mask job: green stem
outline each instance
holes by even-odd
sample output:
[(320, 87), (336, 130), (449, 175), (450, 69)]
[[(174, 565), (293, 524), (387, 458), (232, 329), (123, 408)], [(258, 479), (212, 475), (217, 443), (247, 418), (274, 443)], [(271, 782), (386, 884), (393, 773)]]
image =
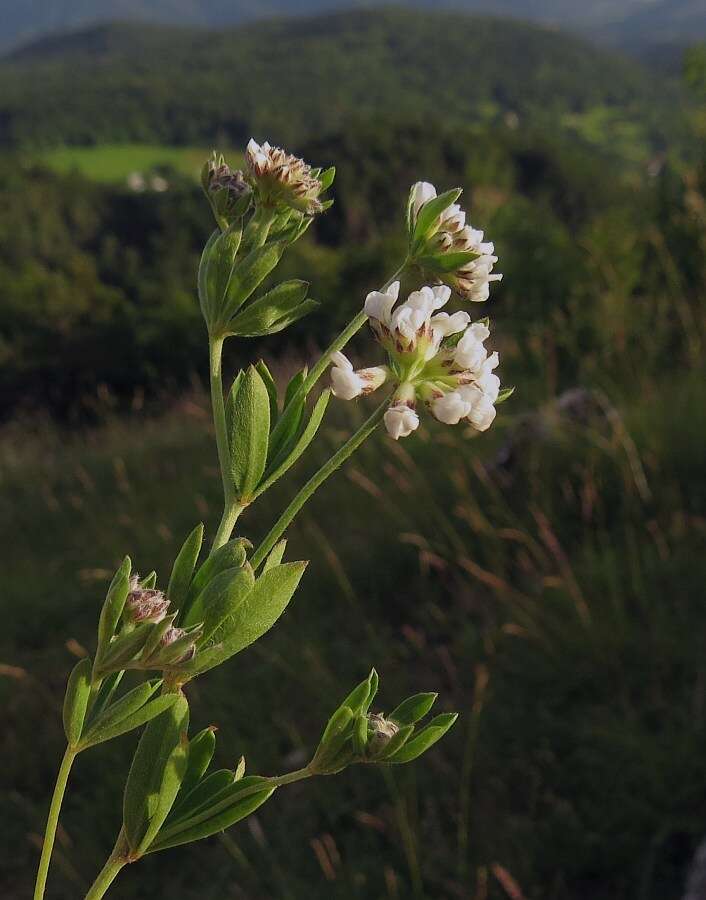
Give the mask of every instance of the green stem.
[(72, 747), (68, 745), (59, 769), (50, 805), (36, 881), (34, 895), (34, 900), (43, 900), (47, 878), (58, 825), (60, 811), (68, 780), (69, 774), (77, 753)]
[[(342, 350), (356, 333), (360, 330), (369, 317), (361, 310), (332, 342), (312, 368), (307, 377), (301, 389), (306, 397), (326, 369), (334, 352)], [(384, 292), (396, 280), (401, 276), (409, 261), (405, 259), (401, 266), (390, 276), (381, 289)]]
[(213, 552), (229, 540), (238, 517), (244, 507), (236, 501), (231, 480), (229, 476), (230, 458), (222, 380), (222, 356), (224, 337), (211, 337), (209, 343), (211, 397), (218, 455), (224, 495), (224, 509), (217, 533), (210, 552)]
[(121, 870), (129, 862), (129, 850), (123, 829), (121, 829), (114, 848), (104, 866), (86, 895), (85, 900), (98, 900), (103, 897)]
[(279, 518), (258, 548), (250, 561), (255, 570), (264, 560), (296, 515), (324, 481), (343, 464), (373, 432), (381, 421), (391, 399), (387, 397), (359, 429), (309, 480), (300, 490)]

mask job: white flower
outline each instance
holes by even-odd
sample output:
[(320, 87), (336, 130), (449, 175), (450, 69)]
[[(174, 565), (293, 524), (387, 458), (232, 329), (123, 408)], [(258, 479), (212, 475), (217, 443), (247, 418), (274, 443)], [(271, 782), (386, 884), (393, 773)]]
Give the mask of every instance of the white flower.
[(361, 379), (355, 372), (351, 363), (343, 353), (339, 352), (335, 352), (331, 358), (334, 365), (331, 371), (332, 392), (336, 396), (342, 399), (351, 400), (361, 395), (363, 391), (363, 384)]
[(389, 374), (389, 370), (384, 366), (371, 367), (355, 371), (350, 361), (342, 352), (338, 351), (332, 354), (331, 360), (334, 364), (331, 373), (332, 393), (341, 399), (350, 400), (362, 395), (366, 395), (373, 392), (385, 382)]
[(474, 373), (482, 371), (482, 367), (488, 356), (487, 351), (483, 344), (472, 331), (472, 329), (468, 329), (459, 341), (455, 349), (453, 359), (456, 366), (460, 369)]
[(415, 221), (423, 204), (436, 197), (437, 193), (435, 187), (431, 183), (425, 182), (416, 182), (412, 188), (412, 206), (411, 208), (413, 221)]
[(402, 437), (406, 437), (419, 427), (419, 418), (416, 412), (405, 403), (400, 403), (390, 406), (384, 415), (383, 420), (388, 433), (393, 439), (397, 440)]
[(500, 388), (500, 380), (497, 375), (489, 372), (483, 374), (474, 382), (487, 398), (494, 404), (497, 399)]
[(400, 281), (395, 281), (383, 292), (377, 291), (373, 291), (368, 294), (365, 300), (364, 311), (368, 317), (376, 319), (389, 327), (391, 323), (391, 311), (399, 295)]
[(465, 330), (470, 322), (470, 316), (464, 311), (459, 311), (451, 315), (447, 313), (438, 313), (429, 320), (436, 337), (437, 333), (442, 338)]
[(472, 406), (466, 417), (471, 425), (477, 430), (482, 432), (488, 429), (496, 417), (496, 409), (492, 402), (482, 393)]
[(445, 424), (454, 425), (467, 416), (471, 408), (469, 402), (465, 400), (460, 390), (455, 390), (447, 393), (440, 397), (435, 398), (431, 403), (431, 410), (433, 415), (440, 421)]

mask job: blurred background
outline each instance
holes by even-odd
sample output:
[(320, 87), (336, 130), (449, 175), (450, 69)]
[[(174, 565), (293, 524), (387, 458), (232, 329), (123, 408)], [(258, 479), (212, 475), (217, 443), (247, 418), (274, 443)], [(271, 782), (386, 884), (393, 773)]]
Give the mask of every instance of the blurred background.
[[(92, 638), (107, 580), (124, 553), (165, 580), (177, 549), (197, 520), (213, 529), (220, 516), (220, 484), (205, 386), (207, 346), (194, 289), (199, 252), (212, 227), (196, 174), (212, 147), (237, 164), (248, 137), (279, 143), (317, 165), (336, 164), (335, 203), (285, 259), (276, 275), (309, 278), (320, 311), (264, 345), (231, 341), (230, 369), (265, 354), (280, 379), (313, 356), (395, 266), (403, 250), (402, 210), (412, 180), (463, 186), (471, 221), (495, 241), (504, 278), (480, 313), (491, 315), (503, 382), (518, 388), (482, 439), (432, 422), (399, 446), (379, 434), (320, 492), (292, 530), (289, 558), (312, 557), (304, 582), (283, 621), (258, 644), (192, 685), (194, 728), (219, 725), (219, 763), (230, 766), (244, 752), (251, 772), (275, 773), (302, 763), (333, 706), (375, 663), (382, 677), (382, 708), (417, 690), (439, 690), (443, 708), (461, 711), (460, 723), (425, 759), (398, 771), (361, 769), (289, 788), (223, 837), (151, 857), (122, 875), (111, 895), (126, 900), (164, 896), (205, 900), (408, 900), (676, 900), (685, 896), (690, 863), (706, 832), (705, 480), (706, 114), (706, 3), (702, 0), (458, 0), (454, 10), (433, 2), (385, 7), (320, 0), (103, 0), (62, 2), (0, 0), (0, 547), (3, 588), (0, 678), (3, 838), (0, 848), (0, 894), (9, 900), (30, 896), (50, 789), (63, 748), (60, 709), (66, 675)], [(114, 841), (120, 819), (121, 791), (136, 737), (131, 735), (81, 756), (68, 793), (48, 897), (81, 897)], [(336, 403), (309, 458), (241, 522), (255, 540), (307, 475), (365, 415), (365, 405)], [(370, 339), (361, 333), (351, 352), (372, 363)]]

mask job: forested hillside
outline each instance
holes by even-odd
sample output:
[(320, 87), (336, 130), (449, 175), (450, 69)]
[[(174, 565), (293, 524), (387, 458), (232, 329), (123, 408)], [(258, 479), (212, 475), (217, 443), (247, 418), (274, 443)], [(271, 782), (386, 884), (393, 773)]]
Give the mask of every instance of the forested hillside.
[[(71, 0), (59, 4), (50, 0), (0, 0), (0, 47), (16, 45), (51, 32), (117, 20), (222, 26), (275, 15), (309, 14), (368, 5), (358, 0), (207, 0)], [(701, 0), (594, 0), (588, 3), (577, 0), (445, 0), (396, 0), (395, 5), (437, 9), (441, 6), (466, 12), (480, 12), (549, 24), (568, 30), (582, 31), (599, 39), (637, 48), (675, 39), (686, 44), (706, 35), (706, 17)]]
[(437, 14), (392, 10), (267, 22), (231, 30), (212, 31), (177, 27), (107, 26), (42, 40), (5, 60), (0, 67), (0, 142), (7, 147), (134, 141), (177, 144), (239, 142), (253, 134), (296, 145), (312, 135), (335, 132), (355, 118), (393, 117), (405, 121), (443, 120), (447, 124), (500, 124), (513, 129), (569, 133), (616, 156), (644, 159), (680, 134), (679, 95), (639, 66), (573, 38), (538, 27), (455, 14)]

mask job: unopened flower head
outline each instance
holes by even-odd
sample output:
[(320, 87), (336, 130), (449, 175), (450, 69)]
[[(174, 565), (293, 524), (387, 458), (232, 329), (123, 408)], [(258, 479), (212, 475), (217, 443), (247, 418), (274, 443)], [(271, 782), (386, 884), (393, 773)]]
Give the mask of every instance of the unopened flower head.
[(388, 380), (396, 384), (391, 402), (383, 417), (388, 434), (396, 440), (408, 436), (420, 426), (418, 407), (421, 400), (437, 420), (450, 425), (465, 421), (478, 431), (486, 431), (495, 417), (495, 404), (506, 398), (510, 392), (500, 392), (500, 380), (494, 372), (500, 362), (497, 352), (489, 353), (484, 344), (490, 334), (487, 321), (471, 323), (469, 314), (462, 310), (452, 314), (441, 311), (451, 295), (449, 286), (423, 287), (409, 295), (406, 301), (398, 303), (399, 283), (395, 282), (383, 291), (374, 291), (367, 295), (364, 308), (373, 332), (388, 354), (389, 366), (356, 370), (342, 352), (333, 355), (332, 388), (334, 395), (349, 400), (372, 392)]
[[(498, 260), (493, 243), (484, 240), (484, 233), (466, 223), (466, 214), (455, 200), (460, 196), (460, 190), (451, 191), (439, 197), (434, 186), (427, 182), (418, 182), (411, 188), (409, 204), (410, 255), (423, 269), (451, 287), (462, 297), (473, 302), (480, 302), (488, 300), (491, 282), (502, 280), (502, 274), (493, 273), (493, 267)], [(426, 207), (431, 215), (419, 216)]]
[(368, 715), (368, 736), (367, 753), (373, 757), (380, 753), (387, 745), (392, 738), (399, 732), (399, 726), (394, 722), (385, 718), (383, 714), (379, 713), (373, 713)]
[(222, 154), (218, 155), (214, 152), (212, 156), (203, 167), (201, 180), (203, 188), (213, 209), (215, 217), (222, 228), (227, 227), (231, 222), (245, 213), (250, 203), (252, 189), (246, 180), (242, 171), (232, 169), (226, 162)]
[(140, 583), (139, 576), (135, 573), (130, 580), (130, 587), (125, 606), (125, 614), (127, 619), (134, 623), (157, 623), (162, 621), (168, 613), (169, 602), (162, 591), (150, 588), (143, 588)]
[(300, 212), (311, 215), (321, 212), (324, 207), (319, 197), (325, 187), (319, 177), (320, 170), (315, 170), (301, 159), (280, 148), (271, 146), (267, 141), (260, 145), (252, 138), (247, 145), (245, 154), (248, 176), (262, 203), (273, 204), (282, 203)]

